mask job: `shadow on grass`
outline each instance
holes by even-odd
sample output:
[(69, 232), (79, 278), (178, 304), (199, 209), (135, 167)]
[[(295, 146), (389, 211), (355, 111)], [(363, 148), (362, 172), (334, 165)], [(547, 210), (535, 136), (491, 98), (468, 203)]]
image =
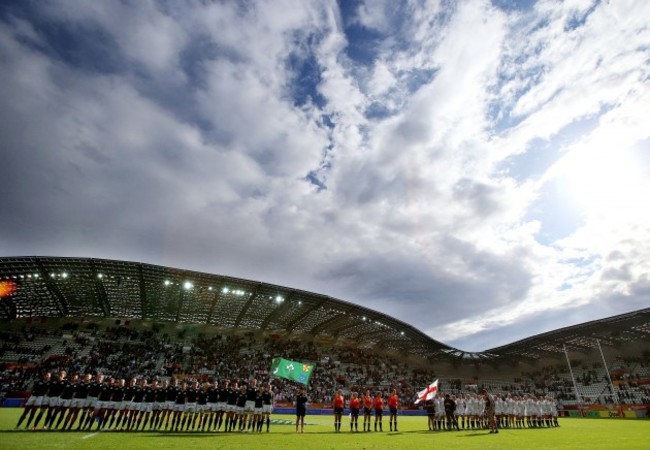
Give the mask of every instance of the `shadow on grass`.
[(152, 435), (135, 435), (132, 437), (137, 437), (149, 439), (154, 438), (178, 438), (187, 439), (188, 437), (197, 438), (216, 438), (225, 437), (228, 433), (215, 433), (187, 432), (160, 432)]

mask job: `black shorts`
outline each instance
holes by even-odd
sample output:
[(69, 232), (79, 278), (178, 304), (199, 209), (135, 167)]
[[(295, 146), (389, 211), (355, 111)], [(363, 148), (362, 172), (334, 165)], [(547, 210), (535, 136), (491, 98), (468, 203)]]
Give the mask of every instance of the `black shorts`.
[(341, 407), (335, 407), (334, 409), (334, 413), (337, 414), (342, 414), (343, 412), (343, 408)]
[(299, 408), (301, 409), (297, 409), (296, 413), (297, 417), (304, 417), (306, 414), (306, 409), (305, 409)]
[(364, 410), (364, 415), (371, 415), (371, 409), (366, 407), (364, 407), (363, 412)]
[(352, 408), (350, 409), (352, 417), (356, 417), (359, 416), (359, 408)]
[(396, 415), (397, 413), (397, 408), (390, 407), (390, 414), (392, 415)]
[(383, 416), (383, 410), (381, 409), (375, 409), (375, 416), (379, 417)]

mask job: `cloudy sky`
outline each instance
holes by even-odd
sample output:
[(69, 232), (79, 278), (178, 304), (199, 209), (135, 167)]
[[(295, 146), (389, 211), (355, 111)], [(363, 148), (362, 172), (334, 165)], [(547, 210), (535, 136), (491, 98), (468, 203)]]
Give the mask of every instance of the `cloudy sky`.
[(79, 256), (137, 261), (263, 281), (325, 294), (391, 314), (443, 342), (467, 351), (480, 351), (554, 329), (650, 306), (650, 2), (643, 0), (543, 0), (281, 1), (69, 1), (3, 1), (0, 9), (0, 162), (2, 205), (0, 212), (0, 256)]

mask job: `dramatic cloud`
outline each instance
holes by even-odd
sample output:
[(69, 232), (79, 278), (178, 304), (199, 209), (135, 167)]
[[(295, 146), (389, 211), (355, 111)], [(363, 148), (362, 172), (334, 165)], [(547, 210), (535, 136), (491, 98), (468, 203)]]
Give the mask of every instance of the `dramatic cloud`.
[(132, 260), (255, 279), (322, 293), (385, 312), (414, 325), (434, 338), (466, 350), (483, 350), (556, 328), (646, 307), (650, 302), (650, 206), (650, 114), (650, 52), (650, 2), (639, 1), (392, 1), (94, 2), (68, 0), (43, 3), (20, 2), (0, 7), (0, 116), (3, 204), (0, 226), (0, 254), (81, 256)]

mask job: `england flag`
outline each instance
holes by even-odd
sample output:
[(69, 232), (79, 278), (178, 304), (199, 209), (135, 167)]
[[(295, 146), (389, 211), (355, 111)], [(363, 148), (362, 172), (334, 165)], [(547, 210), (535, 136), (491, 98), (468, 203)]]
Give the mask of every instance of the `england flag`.
[(426, 388), (418, 393), (418, 399), (413, 403), (417, 404), (421, 402), (430, 400), (434, 397), (438, 390), (438, 380), (436, 380)]

